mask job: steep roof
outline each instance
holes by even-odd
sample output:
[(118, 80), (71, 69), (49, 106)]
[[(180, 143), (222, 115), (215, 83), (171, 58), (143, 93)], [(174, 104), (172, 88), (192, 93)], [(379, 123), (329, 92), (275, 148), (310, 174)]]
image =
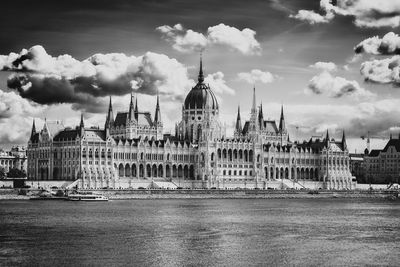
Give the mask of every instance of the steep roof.
[(273, 132), (277, 133), (279, 132), (275, 121), (270, 121), (266, 120), (265, 122), (264, 120), (264, 129), (269, 132)]
[(125, 126), (127, 121), (128, 115), (129, 115), (128, 112), (124, 112), (122, 113), (118, 112), (114, 122), (114, 126)]
[(53, 139), (55, 141), (75, 140), (79, 135), (79, 130), (75, 129), (71, 130), (63, 130), (58, 133)]
[[(137, 121), (139, 125), (146, 126), (153, 126), (153, 123), (150, 112), (138, 112), (137, 115)], [(129, 113), (127, 112), (121, 112), (123, 113), (118, 112), (116, 117), (115, 119), (114, 126), (126, 126), (126, 123), (129, 117)]]
[(106, 139), (106, 134), (104, 130), (98, 129), (85, 129), (84, 134), (84, 136), (87, 141), (99, 142), (107, 140)]
[(368, 156), (371, 157), (378, 157), (381, 151), (381, 150), (374, 149), (372, 150), (371, 151)]
[(382, 151), (385, 152), (387, 152), (389, 148), (389, 147), (394, 146), (397, 152), (400, 152), (400, 139), (390, 139)]

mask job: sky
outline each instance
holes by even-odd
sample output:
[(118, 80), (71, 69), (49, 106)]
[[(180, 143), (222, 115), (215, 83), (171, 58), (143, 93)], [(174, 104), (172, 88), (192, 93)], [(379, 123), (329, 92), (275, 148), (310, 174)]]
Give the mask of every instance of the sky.
[(397, 139), (400, 131), (400, 39), (398, 35), (400, 22), (400, 0), (367, 0), (307, 1), (299, 0), (207, 1), (179, 0), (162, 1), (92, 0), (48, 1), (13, 0), (3, 3), (0, 26), (0, 146), (26, 145), (34, 118), (37, 129), (41, 129), (45, 120), (61, 120), (67, 126), (77, 126), (82, 112), (87, 126), (104, 126), (109, 96), (113, 101), (114, 111), (127, 111), (131, 92), (137, 97), (139, 109), (154, 114), (157, 91), (160, 96), (162, 117), (166, 132), (172, 131), (181, 116), (181, 107), (185, 97), (197, 80), (200, 52), (202, 56), (206, 81), (216, 94), (219, 102), (221, 120), (226, 124), (228, 136), (232, 133), (238, 105), (240, 105), (242, 119), (249, 119), (252, 89), (255, 85), (258, 105), (262, 103), (265, 118), (279, 120), (280, 106), (284, 106), (286, 123), (292, 140), (308, 140), (311, 136), (324, 134), (328, 128), (332, 138), (340, 139), (344, 129), (351, 152), (364, 150), (367, 144), (361, 137), (370, 133), (372, 148), (382, 148), (391, 133)]

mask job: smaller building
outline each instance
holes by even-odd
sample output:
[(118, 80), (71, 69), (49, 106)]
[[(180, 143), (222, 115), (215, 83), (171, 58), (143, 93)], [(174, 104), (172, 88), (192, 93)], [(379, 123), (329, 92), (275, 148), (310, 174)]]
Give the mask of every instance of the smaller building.
[(365, 161), (364, 159), (366, 155), (363, 153), (351, 153), (349, 154), (350, 160), (350, 170), (352, 175), (356, 178), (358, 184), (359, 183), (367, 183), (365, 172), (366, 172), (365, 165)]
[(366, 180), (367, 183), (399, 183), (400, 179), (400, 139), (394, 139), (391, 137), (385, 147), (381, 150), (371, 150), (365, 158), (365, 162)]
[(27, 168), (27, 162), (26, 147), (16, 146), (11, 148), (11, 150), (6, 150), (0, 149), (0, 168), (3, 168), (5, 173), (7, 174), (8, 173), (10, 169), (19, 169), (25, 172), (26, 172)]

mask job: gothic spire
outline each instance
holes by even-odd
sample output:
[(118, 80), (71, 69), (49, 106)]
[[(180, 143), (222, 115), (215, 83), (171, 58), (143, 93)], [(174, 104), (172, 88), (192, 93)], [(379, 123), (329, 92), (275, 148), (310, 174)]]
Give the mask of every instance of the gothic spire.
[(161, 115), (159, 103), (159, 99), (158, 90), (157, 92), (157, 100), (156, 105), (155, 116), (154, 123), (161, 123)]
[(129, 110), (129, 120), (131, 120), (135, 119), (134, 116), (134, 106), (133, 99), (133, 95), (131, 92), (131, 96)]
[(256, 100), (255, 89), (255, 85), (253, 88), (253, 95), (252, 106), (251, 113), (257, 114), (256, 113)]
[(31, 133), (31, 140), (36, 133), (35, 120), (36, 119), (33, 119), (33, 121)]
[(343, 129), (342, 142), (342, 146), (345, 151), (347, 148), (346, 137), (345, 136), (345, 132)]
[(199, 71), (198, 80), (199, 83), (203, 83), (204, 81), (204, 77), (202, 63), (202, 54), (200, 54), (200, 67)]
[(136, 95), (135, 108), (135, 112), (134, 110), (135, 115), (135, 119), (138, 120), (138, 98)]
[(262, 128), (263, 130), (264, 124), (264, 119), (263, 114), (262, 103), (261, 101), (259, 112), (258, 118), (261, 130)]
[(106, 119), (105, 128), (110, 128), (111, 124), (114, 122), (112, 106), (112, 100), (110, 95), (109, 106), (108, 113)]
[(81, 113), (80, 127), (80, 128), (84, 128), (84, 124), (83, 113)]
[(280, 132), (284, 132), (286, 129), (284, 115), (283, 108), (283, 104), (281, 107), (281, 112), (280, 119), (279, 128)]
[(329, 136), (329, 132), (327, 128), (326, 135), (326, 139), (325, 137), (326, 142), (329, 142), (330, 140)]
[(237, 119), (236, 123), (236, 127), (235, 128), (238, 135), (240, 135), (242, 132), (242, 126), (240, 112), (240, 106), (238, 106)]

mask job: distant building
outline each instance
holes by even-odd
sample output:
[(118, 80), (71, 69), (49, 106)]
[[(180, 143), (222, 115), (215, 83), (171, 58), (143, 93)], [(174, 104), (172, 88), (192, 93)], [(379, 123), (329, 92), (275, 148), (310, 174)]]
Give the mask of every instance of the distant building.
[(0, 168), (4, 169), (6, 174), (8, 173), (10, 169), (19, 169), (25, 172), (27, 171), (27, 158), (26, 151), (25, 147), (15, 146), (17, 147), (12, 147), (11, 150), (0, 150)]
[(219, 118), (219, 107), (217, 99), (209, 86), (205, 82), (201, 61), (198, 82), (187, 95), (182, 106), (182, 116), (180, 122), (175, 125), (175, 135), (163, 135), (163, 125), (158, 95), (154, 117), (148, 112), (139, 111), (137, 98), (131, 98), (128, 112), (120, 112), (114, 117), (111, 98), (103, 129), (85, 127), (82, 116), (80, 125), (74, 128), (65, 128), (61, 123), (46, 121), (41, 131), (37, 131), (33, 122), (32, 132), (28, 145), (28, 180), (66, 180), (75, 181), (77, 186), (83, 188), (137, 188), (156, 183), (168, 186), (177, 186), (197, 188), (266, 188), (275, 182), (287, 188), (312, 184), (314, 188), (341, 189), (352, 189), (355, 185), (349, 167), (349, 156), (344, 131), (340, 142), (330, 138), (328, 130), (325, 137), (312, 138), (307, 142), (299, 143), (290, 141), (282, 106), (279, 124), (272, 120), (264, 120), (262, 104), (257, 108), (257, 100), (254, 88), (250, 117), (243, 125), (239, 108), (233, 137), (225, 137), (225, 129)]
[(400, 139), (393, 139), (391, 136), (390, 139), (386, 145), (383, 150), (371, 150), (365, 158), (366, 181), (369, 183), (400, 183)]
[(365, 160), (364, 161), (365, 154), (363, 153), (351, 153), (349, 154), (350, 158), (350, 169), (351, 173), (356, 179), (358, 183), (367, 183), (366, 179), (366, 175)]

